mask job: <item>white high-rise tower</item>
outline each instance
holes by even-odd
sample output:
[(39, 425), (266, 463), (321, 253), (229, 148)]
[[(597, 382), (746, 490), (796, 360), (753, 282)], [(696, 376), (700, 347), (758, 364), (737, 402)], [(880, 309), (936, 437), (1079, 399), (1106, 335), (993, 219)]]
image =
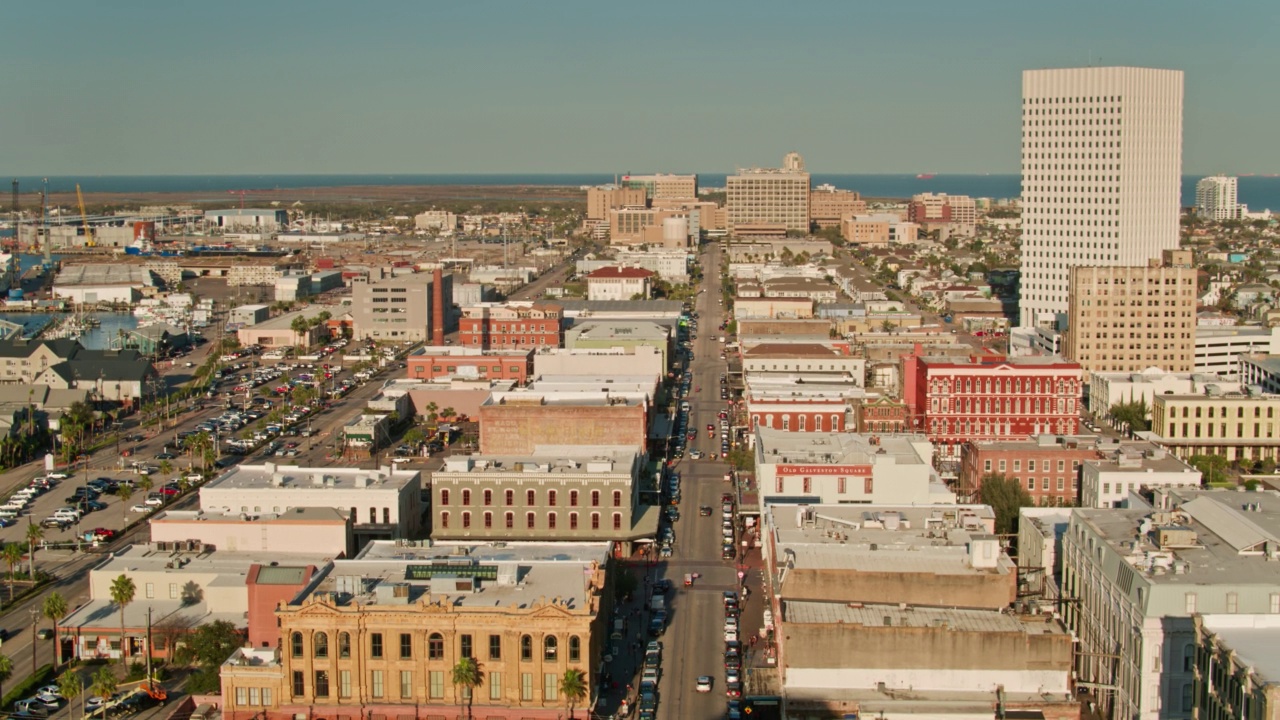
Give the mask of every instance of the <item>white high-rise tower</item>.
[(1182, 71), (1126, 67), (1092, 67), (1024, 71), (1022, 81), (1022, 246), (1020, 326), (1062, 329), (1066, 322), (1070, 268), (1077, 266), (1145, 266), (1165, 250), (1178, 248), (1180, 199), (1183, 93)]
[(1238, 177), (1212, 176), (1198, 180), (1196, 187), (1196, 210), (1201, 217), (1218, 221), (1225, 220), (1240, 219), (1240, 207), (1238, 203)]

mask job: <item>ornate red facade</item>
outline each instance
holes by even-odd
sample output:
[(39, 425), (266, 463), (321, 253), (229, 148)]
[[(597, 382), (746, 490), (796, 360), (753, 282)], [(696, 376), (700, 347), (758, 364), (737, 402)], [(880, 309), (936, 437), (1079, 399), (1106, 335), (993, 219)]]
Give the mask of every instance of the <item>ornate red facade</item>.
[(534, 302), (530, 303), (511, 303), (496, 305), (485, 305), (463, 308), (459, 326), (459, 344), (464, 347), (503, 350), (557, 348), (563, 346), (563, 306), (551, 303)]

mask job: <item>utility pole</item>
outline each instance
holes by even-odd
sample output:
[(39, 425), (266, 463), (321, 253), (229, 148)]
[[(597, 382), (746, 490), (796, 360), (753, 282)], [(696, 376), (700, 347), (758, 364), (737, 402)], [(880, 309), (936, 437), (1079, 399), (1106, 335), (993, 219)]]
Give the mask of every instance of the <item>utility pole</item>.
[[(36, 651), (39, 644), (37, 641), (37, 620), (39, 616), (39, 611), (34, 604), (30, 608), (32, 631), (31, 639), (32, 643), (31, 662), (32, 660), (32, 674), (34, 675), (37, 670), (37, 660)], [(54, 641), (57, 642), (57, 637)]]
[(147, 610), (147, 620), (145, 642), (146, 666), (146, 681), (149, 693), (153, 691), (152, 684), (152, 673), (151, 654), (152, 650), (151, 639), (152, 617), (152, 608), (149, 606)]

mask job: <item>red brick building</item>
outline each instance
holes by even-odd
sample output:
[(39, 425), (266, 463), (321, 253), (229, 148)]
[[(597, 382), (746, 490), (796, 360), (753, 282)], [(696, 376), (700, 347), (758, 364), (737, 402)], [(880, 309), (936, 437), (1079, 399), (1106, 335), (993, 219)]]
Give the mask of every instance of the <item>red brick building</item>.
[(847, 429), (848, 403), (842, 398), (809, 396), (796, 398), (754, 397), (747, 400), (747, 410), (752, 428), (763, 427), (794, 432), (842, 432)]
[(1084, 461), (1097, 459), (1101, 456), (1093, 441), (1070, 437), (1050, 437), (1042, 439), (1011, 440), (995, 442), (965, 443), (961, 453), (957, 497), (965, 499), (976, 497), (984, 477), (993, 474), (1006, 476), (1019, 482), (1039, 505), (1060, 505), (1073, 506), (1079, 504), (1080, 468)]
[(505, 303), (488, 303), (462, 308), (462, 316), (459, 322), (459, 344), (464, 347), (484, 349), (511, 350), (531, 348), (563, 347), (564, 314), (563, 307), (557, 304), (542, 302), (509, 302)]
[(1040, 434), (1073, 435), (1078, 432), (1083, 370), (1079, 364), (1052, 357), (1031, 357), (973, 356), (966, 360), (926, 357), (918, 345), (913, 354), (903, 356), (903, 399), (908, 408), (915, 430), (926, 434), (942, 458), (958, 459), (964, 443), (1028, 438)]
[(642, 402), (617, 402), (606, 405), (592, 404), (547, 404), (540, 395), (496, 394), (497, 402), (492, 399), (480, 406), (478, 416), (481, 454), (527, 455), (535, 453), (539, 446), (581, 446), (630, 445), (639, 450), (646, 450), (648, 437), (648, 407)]
[(857, 431), (861, 433), (899, 433), (907, 431), (910, 426), (909, 419), (909, 411), (907, 405), (900, 400), (883, 396), (872, 400), (864, 401), (856, 407), (857, 423)]
[(476, 348), (449, 346), (426, 346), (407, 357), (407, 370), (409, 379), (430, 380), (439, 378), (460, 377), (496, 380), (511, 380), (523, 385), (527, 383), (533, 372), (533, 349), (521, 350), (498, 350), (486, 351)]

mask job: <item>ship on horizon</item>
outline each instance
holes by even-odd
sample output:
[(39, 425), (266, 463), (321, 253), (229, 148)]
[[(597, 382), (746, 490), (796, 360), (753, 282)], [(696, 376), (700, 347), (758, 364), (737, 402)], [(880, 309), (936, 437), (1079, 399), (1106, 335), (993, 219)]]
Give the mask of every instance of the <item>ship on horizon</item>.
[(917, 174), (916, 179), (933, 179), (936, 175), (933, 173), (920, 173), (922, 174)]

